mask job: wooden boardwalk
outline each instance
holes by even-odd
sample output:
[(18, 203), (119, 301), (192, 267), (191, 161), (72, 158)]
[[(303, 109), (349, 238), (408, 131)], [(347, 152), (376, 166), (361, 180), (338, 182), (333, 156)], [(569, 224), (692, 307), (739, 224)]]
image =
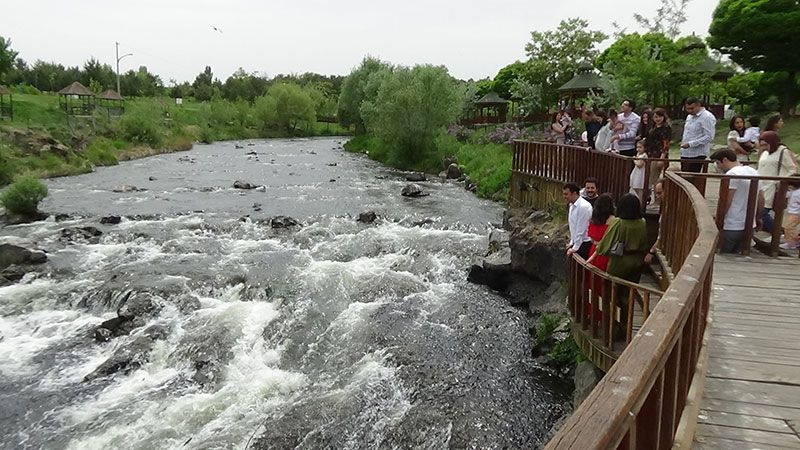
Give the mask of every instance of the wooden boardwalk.
[(800, 258), (769, 258), (754, 250), (751, 256), (717, 255), (714, 267), (711, 335), (705, 385), (694, 445), (695, 449), (737, 449), (800, 448)]

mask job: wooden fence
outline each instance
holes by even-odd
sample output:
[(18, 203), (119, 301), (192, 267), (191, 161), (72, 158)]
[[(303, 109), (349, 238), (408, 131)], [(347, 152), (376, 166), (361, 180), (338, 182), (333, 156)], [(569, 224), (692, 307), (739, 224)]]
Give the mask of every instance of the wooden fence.
[[(588, 268), (577, 258), (571, 262), (568, 283), (569, 305), (579, 340), (582, 333), (601, 343), (599, 349), (613, 352), (613, 313), (596, 320), (592, 307), (602, 304), (603, 311), (613, 311), (614, 293), (604, 299), (602, 294), (615, 285), (628, 289), (622, 298), (629, 308), (617, 320), (624, 323), (624, 349), (606, 375), (547, 445), (547, 449), (594, 449), (623, 448), (662, 449), (672, 447), (674, 442), (691, 440), (699, 402), (697, 386), (701, 384), (704, 376), (702, 352), (707, 335), (707, 322), (715, 250), (717, 242), (717, 229), (702, 196), (692, 183), (674, 173), (667, 172), (664, 184), (659, 245), (660, 256), (667, 263), (672, 282), (652, 311), (646, 298), (658, 292), (640, 285), (623, 283)], [(597, 177), (600, 192), (609, 192), (618, 197), (628, 192), (628, 175), (632, 167), (631, 159), (603, 152), (589, 151), (583, 148), (531, 142), (515, 142), (512, 187), (512, 203), (543, 207), (553, 206), (541, 192), (556, 184), (570, 182), (580, 183), (589, 175)], [(635, 302), (631, 298), (641, 297), (644, 323), (635, 335), (628, 326)], [(599, 303), (593, 292), (596, 288), (601, 293)]]

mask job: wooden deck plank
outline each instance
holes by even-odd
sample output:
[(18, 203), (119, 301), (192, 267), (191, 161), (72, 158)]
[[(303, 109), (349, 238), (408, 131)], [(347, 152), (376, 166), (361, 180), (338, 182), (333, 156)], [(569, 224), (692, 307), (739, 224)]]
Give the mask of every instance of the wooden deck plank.
[(800, 437), (794, 425), (800, 421), (800, 295), (797, 281), (800, 274), (800, 260), (787, 258), (771, 258), (753, 251), (750, 257), (731, 255), (717, 255), (714, 266), (711, 336), (709, 343), (709, 358), (706, 381), (694, 448), (725, 449), (800, 448)]
[(759, 444), (788, 448), (800, 448), (800, 437), (794, 434), (779, 433), (762, 431), (736, 427), (705, 424), (698, 424), (696, 436), (698, 440), (702, 437), (720, 438), (725, 439), (741, 441), (744, 443)]
[(701, 412), (698, 418), (698, 422), (707, 424), (743, 428), (762, 431), (773, 432), (788, 434), (795, 434), (784, 419), (768, 418), (752, 415), (722, 412), (706, 410)]

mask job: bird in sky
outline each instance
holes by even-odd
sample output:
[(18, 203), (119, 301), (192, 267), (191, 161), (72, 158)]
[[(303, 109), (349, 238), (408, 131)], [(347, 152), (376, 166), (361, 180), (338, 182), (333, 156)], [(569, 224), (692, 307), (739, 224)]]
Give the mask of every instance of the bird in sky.
[(212, 28), (213, 30), (218, 32), (222, 34), (223, 33), (221, 29), (217, 28), (216, 26), (212, 26)]

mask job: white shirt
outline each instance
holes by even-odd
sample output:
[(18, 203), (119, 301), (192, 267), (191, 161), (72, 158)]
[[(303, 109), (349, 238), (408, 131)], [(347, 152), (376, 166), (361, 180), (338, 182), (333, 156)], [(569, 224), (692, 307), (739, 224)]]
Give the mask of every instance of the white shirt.
[[(745, 229), (745, 224), (750, 185), (751, 180), (743, 179), (731, 179), (729, 185), (730, 193), (733, 197), (729, 208), (725, 216), (723, 230), (730, 231), (741, 231)], [(731, 168), (725, 175), (735, 175), (758, 176), (758, 172), (754, 169), (748, 166), (741, 165)], [(755, 219), (753, 225), (755, 228)]]
[(635, 138), (638, 132), (641, 120), (641, 117), (632, 111), (627, 117), (624, 113), (618, 113), (618, 120), (624, 124), (625, 128), (619, 135), (618, 148), (620, 150), (630, 150), (635, 148), (636, 143)]
[(610, 141), (613, 134), (609, 123), (606, 123), (600, 130), (595, 140), (595, 149), (603, 151), (610, 149)]
[(691, 157), (708, 156), (712, 142), (715, 136), (716, 128), (716, 119), (713, 114), (704, 108), (701, 108), (699, 112), (695, 115), (692, 114), (688, 115), (684, 127), (682, 142), (688, 144), (690, 147), (681, 149), (681, 157)]
[(789, 214), (800, 215), (800, 188), (797, 188), (787, 194), (788, 198), (788, 202), (787, 211)]
[(749, 142), (756, 144), (758, 144), (760, 135), (760, 127), (746, 127), (743, 137), (738, 138), (738, 142), (744, 143)]
[(570, 234), (570, 240), (573, 250), (578, 251), (581, 245), (585, 242), (591, 241), (588, 235), (588, 227), (592, 216), (593, 208), (589, 202), (579, 195), (577, 200), (569, 205), (569, 211), (568, 218)]

